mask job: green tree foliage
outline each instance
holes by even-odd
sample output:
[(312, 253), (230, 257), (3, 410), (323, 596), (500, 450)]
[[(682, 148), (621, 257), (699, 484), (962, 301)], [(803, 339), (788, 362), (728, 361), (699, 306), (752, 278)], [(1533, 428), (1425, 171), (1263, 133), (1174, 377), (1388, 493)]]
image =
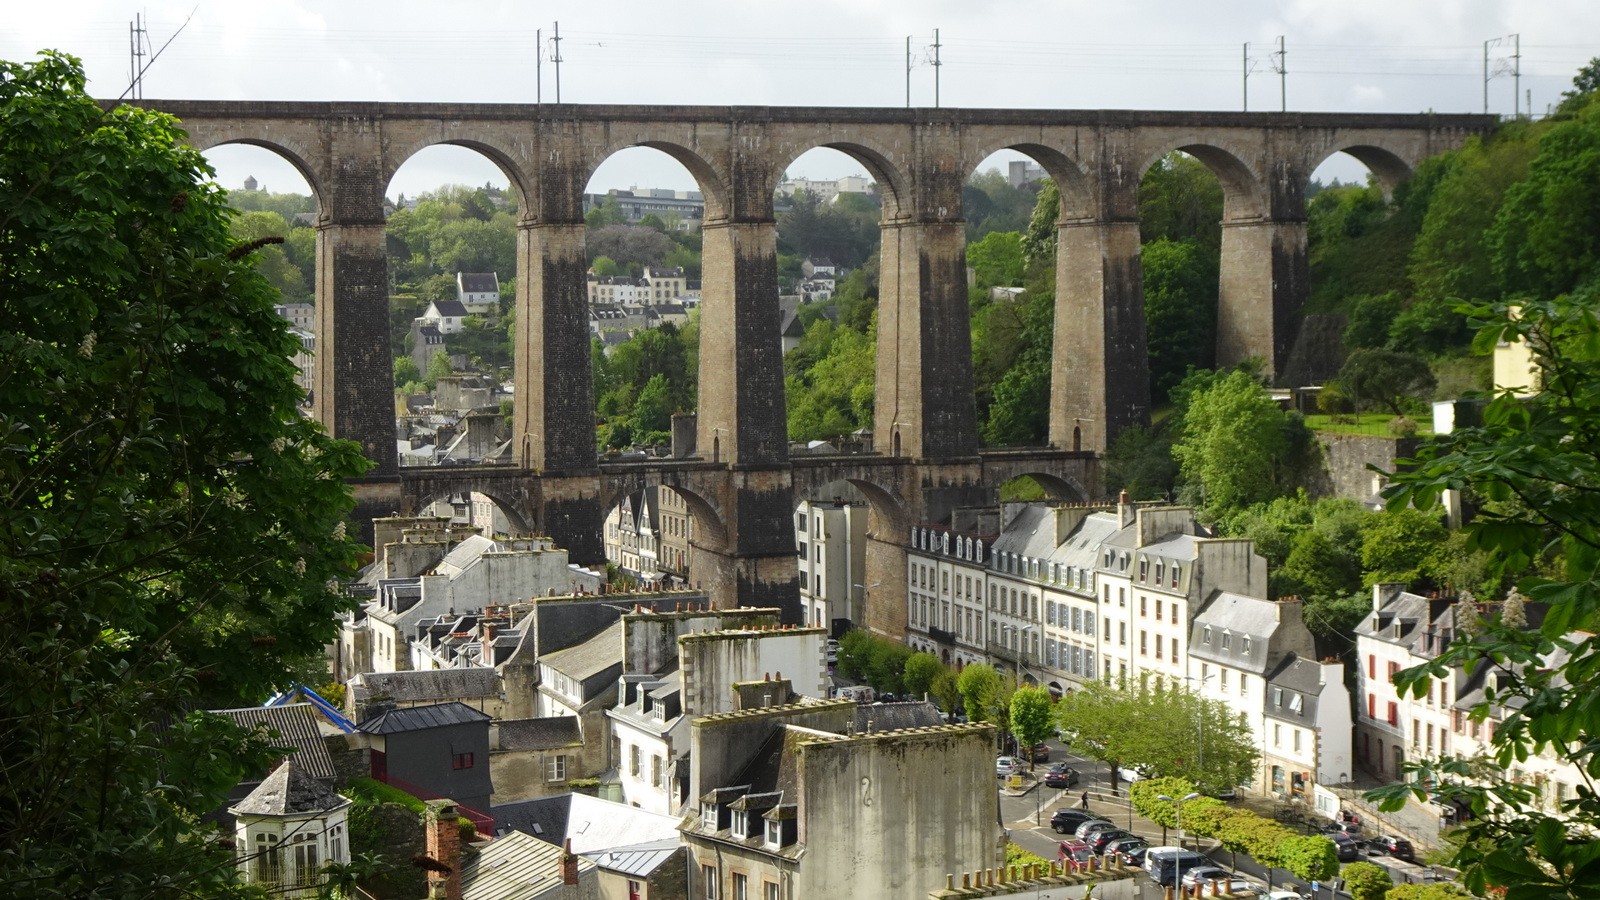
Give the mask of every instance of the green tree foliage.
[(252, 706), (319, 658), (346, 603), (328, 584), (353, 573), (357, 551), (343, 524), (353, 505), (343, 480), (366, 469), (355, 446), (331, 440), (300, 414), (291, 357), (297, 344), (271, 306), (278, 296), (230, 233), (230, 214), (205, 162), (167, 115), (132, 107), (103, 108), (85, 93), (82, 67), (71, 57), (46, 52), (33, 64), (0, 63), (0, 381), (0, 428), (6, 452), (0, 455), (0, 598), (10, 635), (0, 668), (0, 718), (11, 776), (1, 789), (0, 863), (10, 888), (34, 897), (235, 896), (233, 855), (198, 823), (246, 772), (271, 760), (261, 736), (249, 740), (227, 721), (193, 710)]
[(1224, 704), (1205, 700), (1192, 692), (1179, 689), (1158, 690), (1093, 681), (1062, 699), (1057, 706), (1058, 727), (1080, 752), (1114, 766), (1137, 767), (1154, 776), (1179, 778), (1220, 788), (1248, 782), (1258, 759), (1249, 731)]
[(959, 707), (961, 702), (961, 694), (958, 686), (956, 674), (947, 668), (941, 668), (931, 682), (930, 691), (934, 700), (940, 708), (947, 713), (955, 713)]
[(1174, 151), (1149, 169), (1142, 178), (1138, 194), (1141, 240), (1145, 243), (1164, 241), (1192, 243), (1214, 258), (1221, 247), (1221, 223), (1224, 196), (1220, 182), (1206, 165), (1188, 154)]
[(918, 652), (910, 655), (905, 662), (903, 676), (903, 685), (906, 692), (917, 698), (931, 693), (936, 679), (945, 668), (938, 658), (930, 653)]
[(1373, 863), (1363, 861), (1349, 863), (1342, 868), (1342, 875), (1345, 881), (1345, 891), (1355, 900), (1382, 900), (1394, 885), (1387, 869)]
[(1505, 720), (1493, 731), (1486, 761), (1441, 758), (1407, 763), (1408, 780), (1368, 795), (1395, 809), (1411, 795), (1464, 804), (1471, 810), (1452, 864), (1463, 870), (1465, 885), (1477, 895), (1492, 887), (1506, 889), (1506, 897), (1589, 897), (1600, 871), (1600, 844), (1568, 840), (1600, 824), (1600, 800), (1587, 790), (1565, 800), (1557, 815), (1548, 810), (1538, 790), (1503, 774), (1535, 753), (1545, 753), (1587, 772), (1596, 766), (1592, 687), (1600, 651), (1593, 634), (1600, 611), (1600, 464), (1592, 449), (1600, 444), (1600, 322), (1594, 311), (1599, 297), (1591, 287), (1549, 299), (1524, 298), (1514, 313), (1503, 303), (1474, 310), (1482, 325), (1474, 344), (1484, 350), (1502, 341), (1525, 341), (1544, 374), (1544, 389), (1529, 399), (1500, 394), (1489, 403), (1482, 426), (1463, 428), (1419, 451), (1417, 459), (1399, 470), (1386, 494), (1391, 506), (1430, 506), (1444, 488), (1467, 489), (1486, 499), (1485, 512), (1466, 526), (1468, 548), (1486, 551), (1492, 570), (1517, 576), (1539, 561), (1541, 575), (1520, 578), (1518, 590), (1547, 609), (1537, 631), (1515, 622), (1489, 620), (1478, 633), (1461, 633), (1445, 652), (1426, 665), (1402, 671), (1394, 679), (1402, 696), (1422, 696), (1436, 679), (1449, 679), (1452, 671), (1492, 659), (1502, 673), (1498, 690), (1471, 711), (1476, 720), (1497, 711)]
[(1329, 838), (1318, 835), (1293, 835), (1279, 844), (1279, 865), (1301, 880), (1308, 881), (1323, 881), (1333, 878), (1339, 871), (1337, 848)]
[(1365, 583), (1392, 582), (1411, 584), (1426, 580), (1434, 581), (1439, 568), (1437, 557), (1447, 540), (1446, 530), (1435, 510), (1424, 511), (1412, 508), (1390, 508), (1384, 515), (1371, 517), (1362, 529), (1360, 556)]
[(445, 350), (437, 350), (429, 360), (428, 366), (425, 376), (425, 381), (430, 391), (436, 387), (438, 379), (452, 375), (454, 371), (448, 354)]
[(1219, 257), (1215, 249), (1193, 239), (1182, 241), (1161, 238), (1144, 243), (1141, 251), (1151, 396), (1158, 403), (1163, 402), (1191, 368), (1212, 368), (1214, 359)]
[(963, 191), (963, 213), (967, 223), (967, 241), (977, 242), (987, 235), (997, 232), (1019, 232), (1026, 227), (1037, 197), (1038, 184), (1034, 183), (1014, 188), (1005, 175), (996, 168), (991, 168), (983, 172), (975, 174)]
[(957, 688), (962, 698), (963, 706), (970, 721), (1004, 724), (1005, 707), (1002, 701), (1006, 698), (1004, 681), (994, 668), (985, 663), (974, 663), (963, 668), (957, 678)]
[(515, 218), (505, 202), (485, 188), (447, 186), (420, 196), (416, 207), (396, 210), (387, 220), (386, 231), (391, 269), (396, 285), (413, 285), (431, 276), (446, 275), (452, 287), (450, 297), (454, 298), (454, 277), (457, 272), (493, 272), (508, 280), (516, 271)]
[(848, 679), (861, 679), (866, 673), (870, 663), (870, 656), (873, 639), (869, 632), (859, 629), (854, 629), (841, 636), (836, 661), (836, 669), (841, 676)]
[(1024, 686), (1017, 689), (1011, 697), (1009, 713), (1009, 728), (1021, 747), (1029, 748), (1055, 734), (1054, 701), (1048, 691), (1039, 687)]
[(1592, 59), (1574, 76), (1572, 90), (1563, 93), (1559, 111), (1563, 114), (1569, 114), (1592, 100), (1595, 95), (1600, 92), (1600, 56)]
[(590, 263), (590, 271), (597, 276), (610, 277), (623, 274), (623, 269), (616, 261), (605, 255), (598, 255)]
[(697, 314), (691, 314), (690, 323), (681, 330), (669, 323), (638, 333), (632, 338), (606, 350), (597, 341), (592, 352), (598, 416), (603, 420), (597, 438), (602, 447), (614, 448), (664, 443), (670, 439), (670, 422), (672, 413), (694, 409), (697, 385), (698, 323)]
[[(291, 260), (284, 245), (262, 246), (254, 255), (255, 268), (282, 294), (282, 302), (312, 302), (310, 286), (313, 282), (304, 271)], [(235, 239), (243, 243), (255, 242), (265, 238), (285, 239), (291, 228), (284, 217), (274, 211), (241, 212), (234, 217), (231, 229)]]
[(1234, 371), (1193, 394), (1186, 407), (1182, 437), (1172, 448), (1189, 492), (1196, 496), (1201, 514), (1213, 522), (1225, 514), (1283, 494), (1296, 485), (1302, 464), (1296, 451), (1296, 442), (1303, 442), (1304, 425), (1297, 415), (1281, 411), (1258, 382), (1246, 372)]
[(1022, 283), (1024, 272), (1021, 232), (993, 232), (966, 247), (967, 265), (973, 269), (976, 288), (983, 289), (999, 286), (1018, 286)]
[(1492, 250), (1494, 266), (1508, 290), (1549, 297), (1565, 293), (1594, 278), (1600, 267), (1600, 103), (1590, 102), (1578, 109), (1571, 119), (1554, 124), (1539, 142), (1539, 152), (1529, 164), (1527, 177), (1507, 189), (1503, 206), (1485, 237)]
[(1172, 453), (1171, 429), (1153, 427), (1133, 426), (1123, 430), (1109, 449), (1105, 457), (1107, 485), (1112, 494), (1125, 489), (1135, 501), (1161, 499), (1170, 495), (1177, 483), (1179, 467)]
[(393, 380), (396, 385), (403, 385), (422, 381), (422, 374), (418, 369), (413, 359), (408, 355), (395, 358), (393, 366)]
[(660, 266), (674, 246), (672, 239), (659, 231), (642, 225), (617, 224), (589, 230), (587, 234), (586, 247), (591, 261), (603, 257), (610, 259), (625, 272), (636, 272), (647, 266)]
[(777, 218), (778, 252), (799, 257), (826, 258), (851, 270), (864, 265), (879, 244), (879, 224), (882, 214), (876, 198), (861, 194), (841, 193), (831, 203), (822, 204), (809, 191), (800, 191), (790, 197), (790, 207)]
[(909, 647), (899, 642), (879, 639), (874, 642), (870, 651), (867, 674), (869, 683), (878, 691), (898, 694), (904, 691), (904, 668), (912, 653)]
[(1022, 247), (1026, 266), (1030, 269), (1041, 268), (1053, 270), (1058, 239), (1057, 226), (1060, 214), (1060, 201), (1059, 192), (1053, 180), (1047, 178), (1040, 182), (1040, 190), (1023, 237)]
[(1427, 363), (1417, 355), (1378, 349), (1359, 349), (1348, 356), (1336, 379), (1345, 394), (1360, 403), (1380, 405), (1398, 416), (1405, 413), (1403, 402), (1419, 399), (1435, 387), (1436, 381)]
[(1391, 328), (1403, 309), (1403, 301), (1397, 290), (1382, 293), (1355, 296), (1347, 301), (1348, 314), (1343, 339), (1347, 349), (1354, 350), (1365, 348), (1385, 348), (1391, 346)]
[[(793, 352), (787, 367), (795, 371), (786, 377), (788, 429), (790, 439), (797, 441), (833, 439), (872, 424), (875, 395), (876, 330), (873, 326), (864, 332), (832, 324), (828, 319), (817, 319)], [(808, 367), (804, 361), (808, 358), (815, 360)]]

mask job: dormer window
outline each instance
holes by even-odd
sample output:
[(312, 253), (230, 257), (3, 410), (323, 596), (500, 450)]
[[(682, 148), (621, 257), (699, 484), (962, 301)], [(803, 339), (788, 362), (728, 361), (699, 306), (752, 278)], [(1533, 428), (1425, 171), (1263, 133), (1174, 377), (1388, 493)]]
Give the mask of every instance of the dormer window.
[(1178, 586), (1180, 571), (1180, 565), (1174, 564), (1171, 569), (1171, 580), (1170, 585), (1174, 588)]
[(1293, 692), (1290, 696), (1289, 708), (1292, 712), (1301, 713), (1303, 709), (1303, 700), (1302, 695)]
[(1211, 634), (1211, 626), (1204, 626), (1202, 630), (1202, 644), (1210, 645), (1212, 641)]
[(1227, 650), (1231, 649), (1231, 632), (1225, 630), (1222, 634), (1221, 639), (1221, 647), (1223, 650)]
[(1251, 637), (1245, 634), (1242, 638), (1241, 654), (1245, 655), (1249, 655), (1251, 651)]
[(1155, 581), (1158, 586), (1163, 581), (1164, 569), (1165, 568), (1164, 563), (1158, 561), (1155, 568)]
[(712, 830), (718, 830), (718, 806), (713, 802), (706, 801), (702, 805), (702, 810), (701, 814), (703, 827), (708, 827)]
[(774, 849), (780, 848), (782, 843), (782, 829), (781, 822), (776, 820), (767, 820), (765, 824), (765, 840), (768, 847)]
[(732, 829), (735, 834), (742, 837), (750, 837), (748, 817), (748, 812), (743, 810), (737, 810), (733, 812), (732, 821)]

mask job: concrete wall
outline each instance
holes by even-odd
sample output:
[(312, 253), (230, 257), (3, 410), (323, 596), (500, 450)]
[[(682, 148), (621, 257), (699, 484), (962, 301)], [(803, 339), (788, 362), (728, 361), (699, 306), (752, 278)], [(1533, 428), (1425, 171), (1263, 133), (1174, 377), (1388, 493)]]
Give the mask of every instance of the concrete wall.
[(1197, 578), (1190, 578), (1191, 591), (1197, 586), (1203, 586), (1203, 596), (1191, 596), (1191, 610), (1216, 590), (1225, 590), (1251, 597), (1268, 597), (1267, 568), (1265, 559), (1255, 552), (1253, 541), (1241, 539), (1216, 539), (1197, 542)]
[(820, 699), (829, 697), (823, 649), (828, 630), (824, 628), (798, 628), (770, 631), (732, 631), (685, 635), (679, 638), (684, 714), (701, 717), (735, 709), (730, 685), (741, 682), (760, 681), (768, 675), (776, 679), (780, 673), (792, 682), (796, 693)]
[(918, 900), (944, 885), (945, 873), (984, 868), (996, 863), (1000, 834), (992, 769), (993, 730), (983, 726), (953, 726), (800, 743), (798, 747), (800, 784), (799, 839), (807, 848), (796, 878), (794, 897), (866, 897)]
[(626, 652), (623, 674), (654, 674), (679, 659), (678, 637), (682, 635), (727, 629), (771, 627), (779, 624), (779, 611), (746, 608), (729, 610), (708, 609), (703, 598), (689, 604), (700, 609), (677, 610), (675, 603), (672, 610), (657, 613), (647, 612), (623, 616)]
[[(494, 749), (490, 752), (490, 773), (493, 784), (492, 803), (497, 805), (570, 793), (569, 781), (576, 778), (590, 777), (601, 768), (587, 764), (587, 755), (580, 744), (569, 747), (544, 750), (528, 750), (506, 751)], [(550, 782), (545, 776), (545, 764), (548, 758), (557, 755), (567, 755), (566, 779)]]

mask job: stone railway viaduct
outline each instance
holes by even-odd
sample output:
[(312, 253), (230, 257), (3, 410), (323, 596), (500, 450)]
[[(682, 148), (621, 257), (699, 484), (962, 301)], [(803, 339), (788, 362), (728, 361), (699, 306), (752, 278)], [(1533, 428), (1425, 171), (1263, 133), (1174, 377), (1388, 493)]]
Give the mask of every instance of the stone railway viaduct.
[[(1192, 154), (1216, 173), (1225, 191), (1217, 353), (1222, 365), (1257, 356), (1282, 373), (1295, 340), (1308, 290), (1304, 192), (1313, 170), (1340, 150), (1361, 160), (1389, 190), (1426, 159), (1494, 126), (1484, 116), (1116, 111), (143, 101), (178, 117), (198, 149), (238, 142), (268, 148), (298, 167), (318, 199), (316, 416), (336, 436), (357, 441), (378, 466), (356, 490), (365, 514), (415, 508), (442, 493), (475, 490), (495, 498), (529, 528), (553, 536), (581, 562), (601, 561), (601, 521), (611, 502), (649, 482), (667, 484), (684, 495), (697, 522), (692, 568), (720, 604), (774, 605), (799, 620), (793, 499), (843, 479), (863, 490), (872, 507), (867, 585), (884, 588), (882, 602), (868, 602), (868, 625), (885, 634), (904, 633), (905, 536), (916, 522), (940, 520), (955, 506), (993, 502), (1003, 480), (1029, 473), (1066, 498), (1098, 495), (1096, 457), (1122, 428), (1147, 420), (1149, 400), (1136, 193), (1144, 171), (1175, 149)], [(418, 471), (397, 469), (387, 328), (389, 295), (383, 203), (391, 176), (414, 154), (437, 143), (471, 147), (500, 166), (519, 198), (513, 466)], [(596, 457), (582, 194), (595, 168), (616, 151), (637, 145), (662, 150), (691, 171), (705, 196), (697, 459), (641, 464), (603, 463)], [(874, 435), (877, 455), (789, 459), (777, 299), (773, 191), (792, 160), (816, 147), (831, 147), (854, 157), (880, 184), (883, 206)], [(961, 191), (975, 167), (1007, 147), (1030, 156), (1054, 178), (1061, 195), (1048, 449), (980, 452), (975, 417)]]

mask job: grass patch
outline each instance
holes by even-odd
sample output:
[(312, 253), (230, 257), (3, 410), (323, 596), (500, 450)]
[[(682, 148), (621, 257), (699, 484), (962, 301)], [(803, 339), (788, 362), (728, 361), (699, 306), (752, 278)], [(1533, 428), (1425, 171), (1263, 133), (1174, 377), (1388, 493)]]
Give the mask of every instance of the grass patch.
[[(1341, 414), (1337, 415), (1317, 414), (1304, 416), (1306, 425), (1314, 431), (1392, 438), (1398, 436), (1390, 429), (1390, 422), (1394, 417), (1386, 412), (1368, 412), (1361, 414)], [(1411, 418), (1416, 423), (1418, 436), (1433, 434), (1431, 417)]]

